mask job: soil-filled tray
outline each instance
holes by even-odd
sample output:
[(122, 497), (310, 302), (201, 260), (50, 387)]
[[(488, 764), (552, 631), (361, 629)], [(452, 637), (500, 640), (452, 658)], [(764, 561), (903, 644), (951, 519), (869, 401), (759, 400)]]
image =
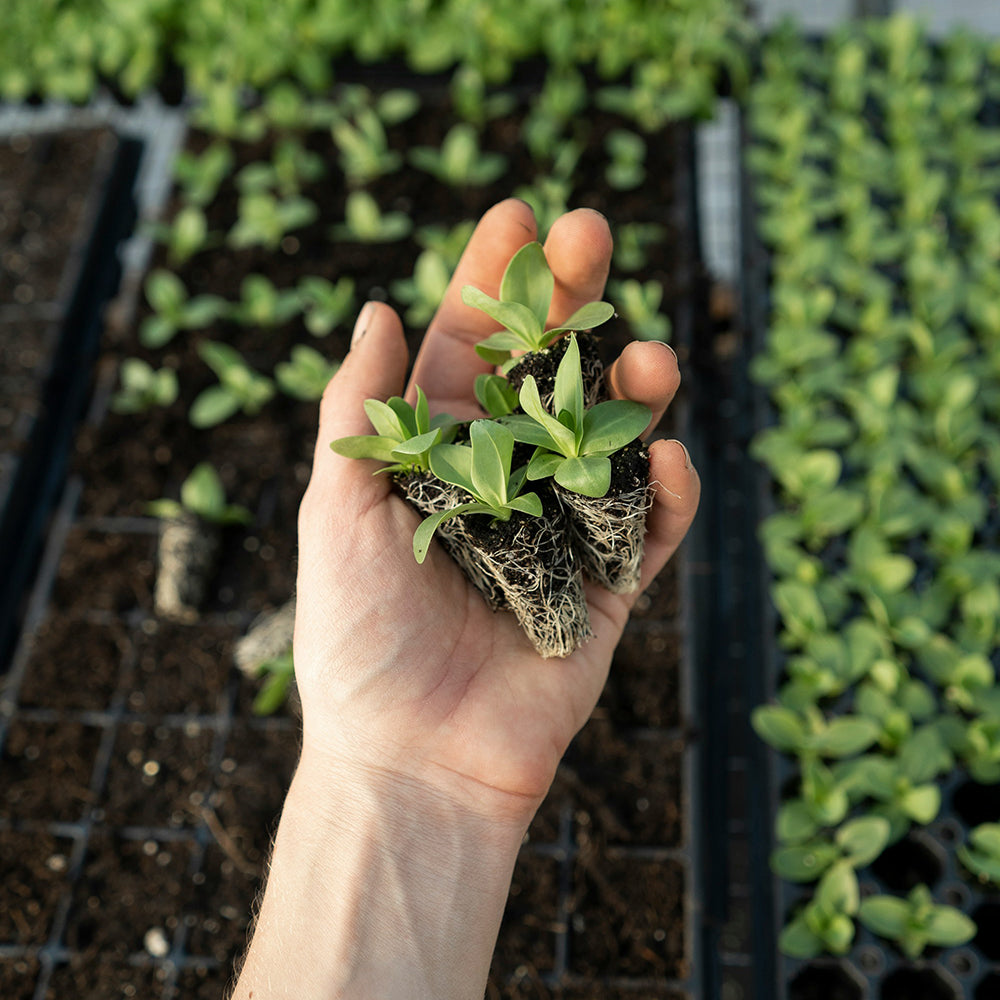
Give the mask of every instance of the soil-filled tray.
[(44, 520), (56, 496), (72, 432), (86, 398), (86, 380), (79, 377), (93, 361), (102, 328), (101, 308), (117, 286), (119, 271), (116, 246), (131, 228), (134, 214), (131, 193), (137, 159), (136, 147), (104, 129), (54, 134), (17, 134), (0, 142), (0, 549), (4, 554), (4, 571), (0, 586), (0, 657), (6, 659), (22, 599), (39, 547)]
[[(304, 137), (331, 172), (305, 188), (320, 218), (273, 249), (207, 249), (176, 268), (190, 295), (213, 294), (237, 302), (245, 276), (262, 273), (280, 290), (308, 275), (355, 281), (355, 309), (325, 340), (312, 338), (299, 317), (270, 326), (243, 326), (230, 319), (182, 333), (160, 350), (144, 348), (134, 330), (108, 339), (98, 372), (96, 398), (107, 401), (119, 361), (132, 355), (177, 370), (181, 393), (176, 403), (140, 416), (107, 412), (79, 433), (61, 540), (53, 534), (52, 574), (38, 583), (49, 604), (17, 651), (1, 731), (0, 784), (4, 789), (0, 833), (24, 849), (10, 893), (11, 920), (0, 924), (0, 989), (4, 997), (139, 995), (162, 999), (221, 996), (243, 949), (273, 830), (298, 752), (297, 721), (288, 707), (265, 719), (250, 710), (258, 685), (234, 669), (233, 647), (257, 613), (281, 606), (294, 592), (296, 510), (308, 478), (317, 418), (316, 405), (277, 395), (256, 418), (239, 414), (209, 432), (193, 429), (186, 415), (194, 397), (213, 381), (196, 348), (207, 339), (229, 342), (259, 371), (271, 371), (297, 344), (309, 344), (333, 360), (345, 353), (354, 312), (368, 296), (393, 298), (394, 281), (408, 277), (422, 248), (413, 238), (373, 245), (330, 237), (329, 226), (344, 217), (345, 187), (327, 130)], [(490, 979), (490, 997), (679, 1000), (700, 995), (699, 873), (693, 830), (696, 791), (688, 562), (681, 553), (640, 600), (593, 718), (574, 743), (529, 833), (519, 861)], [(661, 281), (683, 372), (702, 309), (693, 211), (691, 131), (677, 126), (649, 138), (648, 186), (625, 194), (609, 190), (604, 177), (604, 138), (623, 121), (595, 112), (587, 128), (569, 202), (604, 211), (614, 230), (637, 222), (662, 227), (642, 266), (612, 276)], [(149, 500), (177, 496), (180, 484), (201, 460), (214, 464), (231, 501), (251, 510), (252, 524), (224, 531), (219, 567), (196, 620), (178, 623), (157, 618), (153, 610), (157, 522), (145, 514)], [(411, 168), (368, 185), (383, 209), (406, 212), (416, 224), (450, 227), (477, 215), (531, 178), (532, 166), (519, 141), (523, 107), (485, 126), (481, 144), (510, 154), (507, 172), (490, 186), (450, 188)], [(389, 130), (390, 147), (399, 151), (438, 143), (454, 119), (446, 103)], [(235, 223), (240, 195), (230, 178), (205, 210), (210, 232), (226, 233)], [(235, 170), (273, 154), (264, 140), (234, 144)], [(682, 397), (658, 433), (684, 438), (688, 403)], [(626, 321), (618, 320), (603, 347), (611, 357), (632, 337)], [(203, 153), (211, 140), (193, 132), (188, 149)], [(416, 347), (420, 324), (408, 323), (408, 338)]]

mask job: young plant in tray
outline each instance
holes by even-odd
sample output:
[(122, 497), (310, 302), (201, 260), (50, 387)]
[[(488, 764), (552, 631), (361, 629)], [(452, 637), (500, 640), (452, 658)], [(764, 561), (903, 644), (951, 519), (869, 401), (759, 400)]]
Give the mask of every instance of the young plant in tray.
[(191, 621), (196, 619), (216, 564), (223, 527), (234, 524), (248, 524), (252, 519), (251, 513), (244, 507), (227, 503), (224, 488), (217, 472), (211, 464), (204, 462), (198, 465), (181, 485), (179, 501), (166, 498), (151, 502), (148, 506), (148, 513), (160, 519), (157, 578), (154, 596), (154, 606), (157, 614), (179, 621)]

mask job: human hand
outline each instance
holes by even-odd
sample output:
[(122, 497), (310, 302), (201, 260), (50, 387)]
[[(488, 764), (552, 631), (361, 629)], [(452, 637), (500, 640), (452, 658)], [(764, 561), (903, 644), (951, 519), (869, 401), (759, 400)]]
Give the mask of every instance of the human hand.
[[(422, 567), (414, 562), (410, 540), (420, 517), (393, 491), (388, 477), (371, 475), (377, 464), (342, 458), (328, 448), (334, 438), (370, 432), (362, 401), (403, 394), (408, 359), (399, 318), (387, 305), (369, 302), (359, 317), (352, 349), (324, 395), (312, 478), (301, 507), (295, 660), (304, 716), (304, 747), (349, 772), (376, 774), (394, 786), (434, 792), (479, 816), (523, 831), (547, 790), (566, 746), (589, 716), (605, 681), (612, 655), (637, 594), (613, 595), (595, 584), (586, 587), (594, 637), (566, 659), (540, 659), (510, 613), (493, 613), (443, 550), (435, 544)], [(536, 238), (535, 218), (526, 203), (511, 199), (492, 208), (476, 228), (420, 350), (406, 394), (413, 401), (417, 384), (426, 392), (432, 410), (467, 419), (482, 415), (471, 391), (475, 375), (491, 369), (472, 349), (496, 328), (491, 318), (461, 302), (461, 288), (470, 283), (495, 297), (506, 262), (521, 245)], [(556, 282), (548, 323), (555, 325), (584, 303), (602, 297), (613, 245), (606, 221), (596, 212), (580, 210), (563, 215), (553, 226), (544, 248)], [(649, 449), (655, 502), (648, 516), (642, 586), (647, 586), (682, 540), (698, 503), (699, 481), (685, 450), (677, 442), (657, 441)], [(661, 344), (629, 344), (608, 375), (612, 394), (648, 404), (656, 424), (680, 384), (675, 355)]]

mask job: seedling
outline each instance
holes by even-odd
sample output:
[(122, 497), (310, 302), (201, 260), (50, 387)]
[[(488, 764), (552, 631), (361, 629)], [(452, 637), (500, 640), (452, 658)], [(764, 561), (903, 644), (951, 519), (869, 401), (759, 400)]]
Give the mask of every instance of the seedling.
[(258, 667), (258, 676), (265, 679), (253, 701), (252, 710), (255, 715), (270, 715), (277, 711), (286, 700), (291, 686), (294, 682), (294, 672), (293, 651), (290, 647), (283, 655), (265, 661)]
[(631, 327), (638, 340), (668, 342), (671, 334), (671, 324), (669, 318), (659, 311), (663, 296), (663, 287), (660, 282), (652, 279), (643, 283), (631, 278), (610, 284), (609, 293), (616, 301), (621, 314)]
[(232, 306), (229, 314), (232, 319), (243, 325), (262, 327), (276, 327), (288, 322), (302, 311), (303, 305), (302, 299), (297, 289), (278, 290), (264, 274), (249, 274), (242, 280), (240, 291), (240, 300)]
[(298, 139), (286, 138), (276, 144), (271, 162), (253, 162), (242, 168), (236, 177), (236, 185), (243, 194), (262, 193), (272, 193), (283, 199), (289, 199), (300, 195), (304, 185), (321, 179), (325, 172), (325, 166), (319, 154), (306, 149)]
[(604, 302), (590, 302), (576, 310), (563, 324), (546, 330), (545, 326), (554, 289), (554, 278), (548, 266), (541, 243), (534, 242), (527, 244), (515, 253), (505, 269), (500, 286), (500, 299), (495, 299), (473, 286), (465, 286), (462, 290), (463, 302), (486, 313), (505, 328), (475, 346), (477, 353), (492, 364), (502, 364), (511, 360), (515, 351), (537, 352), (546, 349), (559, 335), (569, 331), (588, 330), (609, 320), (614, 314), (613, 306)]
[(345, 222), (332, 228), (331, 232), (334, 239), (366, 243), (393, 242), (403, 239), (409, 234), (412, 228), (412, 223), (408, 216), (401, 212), (382, 212), (373, 196), (366, 191), (353, 191), (347, 197), (345, 207)]
[(533, 481), (550, 477), (563, 488), (597, 499), (606, 495), (611, 485), (611, 456), (640, 435), (649, 426), (650, 410), (641, 404), (625, 400), (608, 400), (586, 410), (579, 348), (575, 335), (570, 335), (565, 353), (557, 371), (553, 400), (554, 417), (543, 408), (535, 378), (529, 375), (520, 389), (519, 400), (526, 415), (509, 417), (506, 422), (517, 441), (535, 446), (536, 450), (527, 468), (527, 477)]
[(330, 362), (320, 353), (307, 345), (299, 344), (292, 347), (290, 361), (279, 363), (275, 369), (275, 379), (279, 388), (288, 395), (304, 401), (315, 401), (321, 398), (327, 385), (340, 366), (340, 362)]
[(341, 277), (335, 282), (316, 276), (304, 277), (300, 282), (298, 288), (299, 299), (303, 306), (305, 327), (315, 337), (326, 337), (353, 312), (355, 299), (355, 282), (347, 275)]
[(845, 955), (853, 942), (855, 930), (853, 919), (858, 912), (860, 900), (859, 887), (854, 869), (848, 861), (842, 860), (831, 865), (822, 876), (815, 895), (789, 924), (784, 927), (779, 938), (779, 948), (787, 956), (809, 960), (825, 950), (835, 955)]
[(180, 208), (169, 223), (152, 223), (147, 227), (151, 235), (166, 246), (169, 262), (176, 267), (185, 262), (195, 254), (206, 248), (211, 243), (205, 214), (199, 206), (188, 204)]
[(646, 144), (640, 135), (625, 129), (614, 129), (605, 137), (605, 147), (610, 161), (605, 170), (605, 177), (610, 186), (618, 190), (630, 190), (636, 188), (644, 181), (646, 174), (644, 163), (646, 155)]
[(954, 947), (970, 941), (976, 935), (976, 925), (971, 919), (954, 907), (935, 903), (927, 886), (918, 884), (905, 899), (886, 895), (872, 896), (861, 901), (858, 916), (861, 923), (875, 934), (895, 942), (909, 959), (918, 959), (928, 945), (940, 947)]
[[(844, 862), (857, 869), (870, 863), (881, 853), (889, 842), (890, 828), (888, 821), (881, 817), (862, 817), (845, 823), (838, 829), (832, 840), (810, 834), (809, 839), (781, 847), (773, 852), (770, 861), (772, 870), (781, 877), (793, 882), (811, 882), (816, 880), (835, 863)], [(783, 817), (779, 818), (779, 831), (796, 833), (794, 815), (783, 810)], [(812, 824), (808, 817), (803, 817), (803, 829)]]
[(332, 441), (330, 447), (337, 453), (351, 458), (372, 459), (391, 464), (378, 471), (394, 473), (430, 472), (429, 453), (434, 446), (451, 441), (455, 434), (456, 421), (445, 413), (430, 417), (428, 399), (418, 386), (416, 407), (400, 397), (391, 397), (387, 402), (371, 399), (364, 402), (365, 411), (375, 430), (376, 434), (346, 437)]
[(153, 516), (167, 520), (181, 520), (188, 513), (209, 524), (222, 526), (236, 524), (249, 524), (252, 520), (252, 515), (244, 506), (227, 504), (223, 485), (214, 467), (210, 463), (204, 462), (197, 465), (181, 485), (179, 501), (165, 498), (150, 502), (146, 510)]
[(439, 147), (415, 147), (410, 154), (410, 160), (414, 166), (431, 174), (440, 181), (454, 187), (488, 185), (501, 176), (507, 167), (507, 158), (502, 154), (485, 152), (480, 149), (476, 128), (469, 123), (460, 123), (453, 126), (444, 137)]
[(186, 288), (178, 277), (169, 271), (160, 269), (152, 272), (146, 280), (145, 291), (148, 302), (156, 313), (144, 320), (139, 333), (140, 341), (145, 347), (153, 349), (162, 347), (169, 343), (179, 331), (204, 328), (212, 324), (225, 311), (226, 302), (217, 296), (209, 295), (188, 296)]
[(423, 562), (435, 531), (446, 520), (460, 515), (485, 514), (497, 521), (507, 522), (516, 512), (540, 518), (544, 509), (536, 493), (520, 493), (525, 480), (525, 468), (511, 470), (514, 442), (514, 435), (503, 426), (491, 421), (479, 420), (470, 425), (470, 445), (442, 444), (431, 449), (429, 456), (430, 470), (437, 478), (460, 488), (472, 497), (471, 501), (429, 516), (418, 527), (413, 539), (413, 551), (418, 564)]
[(358, 109), (352, 118), (346, 116), (338, 118), (331, 126), (331, 134), (340, 154), (340, 165), (351, 187), (359, 187), (385, 175), (395, 172), (403, 164), (400, 154), (390, 149), (384, 126), (378, 114), (370, 107)]
[(171, 367), (155, 370), (146, 362), (137, 358), (128, 358), (122, 361), (119, 373), (120, 387), (112, 400), (111, 406), (114, 412), (122, 414), (141, 413), (153, 407), (165, 407), (170, 405), (176, 400), (178, 393), (178, 385), (176, 373)]
[(308, 198), (297, 196), (281, 198), (267, 191), (257, 191), (244, 194), (240, 197), (238, 221), (226, 237), (229, 245), (237, 249), (260, 246), (272, 251), (277, 250), (286, 235), (315, 221), (318, 211), (316, 204)]
[(475, 378), (474, 391), (477, 400), (488, 415), (494, 418), (504, 417), (514, 412), (519, 403), (518, 394), (505, 377), (494, 374), (481, 374)]
[(274, 395), (274, 386), (270, 379), (251, 369), (241, 354), (229, 345), (212, 341), (205, 341), (198, 345), (198, 354), (219, 378), (219, 384), (203, 390), (194, 400), (189, 412), (189, 418), (193, 426), (200, 428), (211, 427), (221, 423), (240, 411), (250, 416), (255, 415)]
[(229, 143), (221, 139), (216, 139), (200, 155), (183, 149), (175, 160), (174, 174), (183, 194), (184, 201), (190, 205), (204, 207), (214, 200), (222, 183), (229, 175), (235, 162), (235, 158)]
[(963, 864), (983, 883), (991, 882), (996, 886), (1000, 886), (1000, 823), (984, 823), (974, 828), (969, 834), (969, 843), (959, 848), (958, 855)]
[(412, 278), (393, 282), (391, 289), (394, 296), (409, 306), (405, 315), (406, 322), (411, 326), (418, 327), (427, 323), (434, 314), (442, 299), (451, 277), (451, 268), (445, 258), (437, 251), (428, 249), (423, 251), (416, 260)]

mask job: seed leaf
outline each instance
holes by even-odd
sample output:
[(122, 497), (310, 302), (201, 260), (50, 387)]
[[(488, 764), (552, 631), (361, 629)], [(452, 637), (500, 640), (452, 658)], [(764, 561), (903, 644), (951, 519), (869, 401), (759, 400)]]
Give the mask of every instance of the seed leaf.
[(554, 277), (549, 267), (541, 244), (536, 241), (524, 245), (511, 258), (506, 268), (500, 284), (500, 297), (503, 302), (521, 304), (529, 310), (537, 320), (540, 331), (544, 328), (554, 289)]

